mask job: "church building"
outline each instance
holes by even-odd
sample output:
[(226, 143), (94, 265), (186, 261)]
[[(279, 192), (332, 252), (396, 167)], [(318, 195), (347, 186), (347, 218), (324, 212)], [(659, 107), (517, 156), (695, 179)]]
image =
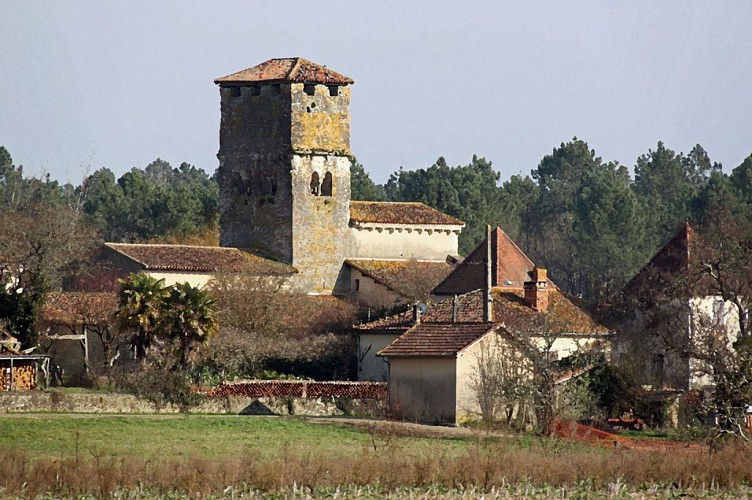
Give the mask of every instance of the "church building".
[(458, 236), (464, 226), (463, 222), (420, 203), (392, 203), (351, 201), (350, 169), (353, 158), (350, 148), (350, 86), (353, 80), (328, 68), (302, 58), (271, 59), (253, 67), (216, 79), (221, 98), (221, 111), (219, 165), (221, 246), (239, 248), (297, 269), (291, 280), (294, 289), (311, 293), (355, 294), (370, 284), (391, 290), (389, 267), (405, 276), (405, 267), (421, 267), (422, 275), (439, 276), (434, 285), (450, 272), (458, 249)]
[(465, 223), (423, 204), (361, 201), (351, 201), (350, 169), (353, 158), (350, 147), (350, 88), (354, 80), (328, 68), (302, 58), (274, 59), (215, 80), (220, 92), (221, 112), (218, 180), (220, 191), (220, 247), (197, 247), (174, 245), (106, 244), (105, 259), (113, 263), (115, 276), (137, 271), (161, 273), (159, 277), (205, 284), (214, 273), (237, 272), (285, 277), (291, 291), (323, 295), (348, 295), (370, 308), (384, 308), (421, 298), (450, 273), (458, 261), (458, 237)]

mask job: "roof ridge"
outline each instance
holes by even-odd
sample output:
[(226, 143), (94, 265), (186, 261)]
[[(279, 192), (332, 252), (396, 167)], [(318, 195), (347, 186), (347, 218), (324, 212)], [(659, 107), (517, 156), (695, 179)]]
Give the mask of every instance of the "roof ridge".
[(172, 247), (195, 248), (207, 249), (230, 250), (243, 251), (236, 247), (227, 247), (211, 245), (198, 245), (178, 244), (156, 243), (127, 243), (109, 242), (105, 242), (105, 245), (113, 246), (114, 245), (122, 246), (141, 247)]
[(302, 58), (298, 57), (294, 57), (296, 58), (291, 58), (294, 62), (287, 74), (285, 79), (291, 80), (297, 73), (300, 67)]
[(435, 210), (439, 210), (435, 208), (422, 202), (414, 201), (388, 201), (366, 200), (351, 200), (351, 203), (359, 203), (366, 204), (364, 203), (375, 204), (418, 204), (426, 206)]

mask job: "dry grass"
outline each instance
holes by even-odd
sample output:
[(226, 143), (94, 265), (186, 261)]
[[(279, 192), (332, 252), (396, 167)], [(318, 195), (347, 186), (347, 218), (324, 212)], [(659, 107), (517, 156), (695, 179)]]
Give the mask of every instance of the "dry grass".
[(617, 492), (663, 487), (685, 489), (692, 491), (737, 493), (752, 480), (752, 454), (748, 446), (734, 445), (712, 454), (689, 450), (670, 453), (587, 448), (550, 440), (517, 440), (477, 437), (459, 442), (436, 438), (416, 447), (416, 439), (386, 430), (366, 432), (357, 445), (351, 445), (347, 454), (320, 454), (315, 447), (298, 445), (293, 435), (274, 452), (258, 450), (208, 459), (199, 454), (180, 456), (166, 452), (160, 457), (145, 457), (136, 449), (115, 456), (102, 452), (76, 450), (53, 457), (48, 454), (33, 454), (19, 449), (3, 449), (0, 453), (0, 496), (17, 495), (32, 497), (40, 495), (63, 496), (93, 495), (100, 498), (124, 491), (149, 492), (147, 496), (184, 495), (192, 497), (220, 496), (233, 492), (288, 492), (281, 496), (297, 496), (294, 491), (319, 492), (326, 496), (341, 485), (379, 494), (409, 490), (416, 492), (511, 492), (523, 487), (563, 496), (593, 492), (609, 496), (616, 486)]

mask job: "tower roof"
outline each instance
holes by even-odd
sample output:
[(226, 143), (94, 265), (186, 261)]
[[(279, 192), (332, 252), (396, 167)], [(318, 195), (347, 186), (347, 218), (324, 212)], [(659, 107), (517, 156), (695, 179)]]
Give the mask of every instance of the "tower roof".
[(300, 57), (282, 58), (271, 59), (258, 65), (214, 80), (214, 83), (223, 86), (241, 85), (251, 83), (279, 83), (284, 82), (345, 85), (355, 83), (352, 79), (321, 65)]

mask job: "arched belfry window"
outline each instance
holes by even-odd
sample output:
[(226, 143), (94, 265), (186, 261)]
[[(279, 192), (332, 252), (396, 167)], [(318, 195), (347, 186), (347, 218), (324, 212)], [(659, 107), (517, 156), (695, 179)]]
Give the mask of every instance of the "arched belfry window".
[(332, 196), (332, 190), (333, 180), (331, 172), (327, 172), (324, 177), (324, 179), (321, 185), (321, 196)]
[(313, 196), (318, 196), (320, 193), (320, 180), (318, 172), (314, 171), (311, 176), (310, 189), (311, 194), (315, 195)]

